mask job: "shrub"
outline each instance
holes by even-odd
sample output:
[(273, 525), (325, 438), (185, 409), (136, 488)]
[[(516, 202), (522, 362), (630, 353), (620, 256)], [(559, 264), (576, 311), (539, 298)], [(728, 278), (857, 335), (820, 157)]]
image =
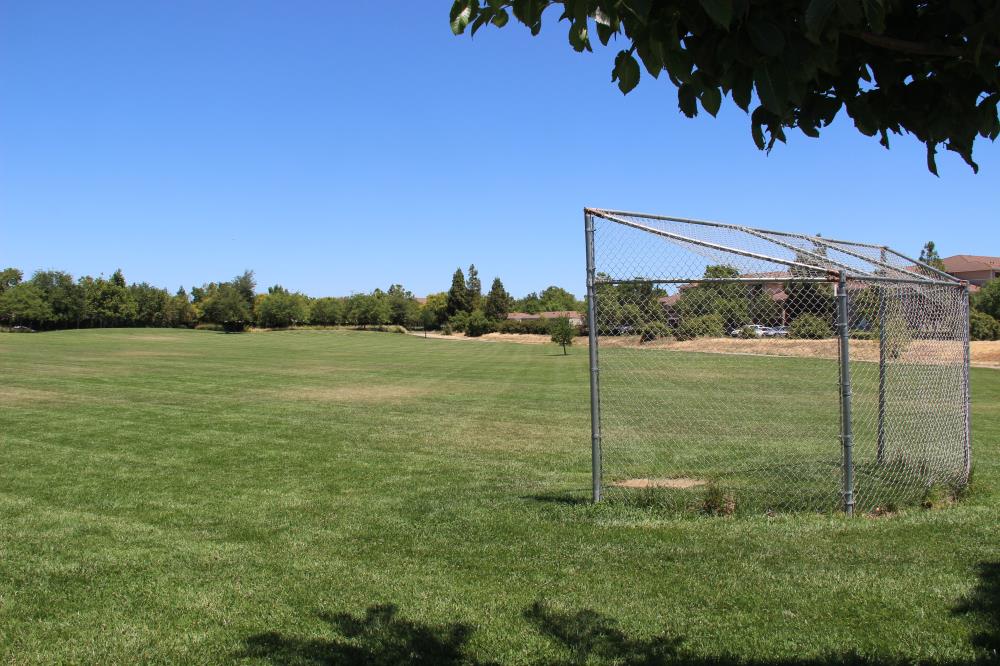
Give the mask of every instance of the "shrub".
[(1000, 340), (1000, 322), (989, 314), (973, 309), (970, 313), (970, 339), (977, 341), (989, 341)]
[(649, 342), (659, 338), (669, 337), (671, 334), (671, 329), (665, 323), (657, 321), (647, 322), (640, 327), (640, 342)]
[(829, 323), (823, 319), (815, 315), (806, 313), (799, 316), (790, 324), (788, 333), (790, 338), (807, 339), (822, 339), (832, 337), (833, 331)]
[(454, 314), (448, 321), (448, 323), (453, 331), (465, 332), (470, 313), (463, 311), (461, 311)]
[(450, 323), (447, 323), (442, 326), (441, 331), (442, 335), (452, 335), (454, 331)]
[[(557, 320), (543, 319), (535, 320), (504, 320), (497, 323), (495, 330), (502, 333), (519, 334), (531, 334), (550, 335), (552, 323)], [(576, 335), (581, 334), (582, 327), (573, 327)]]
[(699, 337), (724, 337), (725, 333), (724, 326), (725, 323), (722, 317), (718, 315), (703, 315), (705, 316), (690, 317), (683, 319), (675, 332), (675, 336), (677, 340), (690, 340)]
[(465, 332), (468, 337), (478, 337), (493, 330), (493, 324), (485, 315), (481, 310), (475, 310), (466, 318), (465, 325)]
[(744, 325), (739, 330), (739, 337), (743, 339), (755, 339), (758, 337), (757, 330), (753, 327), (749, 325)]
[(701, 512), (708, 515), (717, 516), (729, 516), (735, 513), (736, 505), (734, 497), (730, 494), (725, 493), (719, 486), (714, 483), (710, 483), (706, 486), (701, 503)]

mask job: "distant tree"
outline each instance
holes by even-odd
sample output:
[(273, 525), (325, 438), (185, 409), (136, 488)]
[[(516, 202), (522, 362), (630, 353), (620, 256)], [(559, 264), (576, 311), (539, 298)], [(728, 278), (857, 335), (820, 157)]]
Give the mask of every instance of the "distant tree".
[(426, 302), (420, 309), (420, 314), (419, 316), (420, 324), (424, 333), (424, 337), (427, 337), (427, 331), (437, 326), (438, 322), (437, 314)]
[(252, 308), (254, 303), (255, 298), (256, 282), (253, 270), (245, 270), (244, 273), (233, 278), (230, 283), (246, 303), (248, 308)]
[(512, 306), (513, 311), (523, 312), (531, 314), (536, 314), (543, 310), (540, 296), (535, 292), (531, 292), (522, 298), (515, 300)]
[(919, 258), (920, 261), (930, 266), (939, 270), (944, 271), (944, 264), (936, 249), (935, 243), (932, 241), (928, 241), (922, 248)]
[(365, 299), (361, 301), (361, 310), (359, 314), (358, 323), (364, 326), (382, 326), (390, 323), (391, 315), (392, 314), (389, 302), (385, 294), (380, 289), (376, 289)]
[(460, 312), (469, 312), (472, 310), (469, 298), (469, 293), (464, 274), (461, 268), (458, 268), (453, 275), (451, 286), (447, 293), (447, 314), (449, 318)]
[(1000, 279), (993, 279), (982, 286), (979, 292), (972, 298), (972, 303), (975, 308), (991, 316), (996, 319), (1000, 320)]
[(165, 289), (156, 288), (144, 282), (131, 285), (129, 291), (136, 305), (134, 324), (138, 326), (163, 326), (168, 325), (169, 307), (171, 297)]
[(49, 325), (56, 328), (64, 328), (70, 326), (78, 326), (86, 311), (86, 296), (81, 286), (75, 282), (70, 274), (62, 271), (36, 271), (29, 282), (38, 288), (51, 309), (51, 317)]
[(425, 312), (429, 312), (433, 322), (431, 328), (439, 328), (447, 321), (448, 317), (447, 307), (448, 303), (447, 293), (442, 292), (440, 293), (433, 293), (428, 295), (422, 309)]
[(10, 325), (25, 325), (37, 328), (46, 326), (52, 321), (53, 315), (51, 308), (45, 299), (44, 294), (35, 284), (21, 282), (6, 289), (0, 295), (0, 320), (4, 320)]
[(197, 313), (188, 296), (185, 290), (181, 286), (167, 304), (165, 319), (164, 325), (169, 326), (191, 327), (197, 322)]
[(480, 308), (482, 297), (482, 287), (478, 272), (474, 264), (470, 264), (466, 281), (466, 288), (468, 296), (468, 306), (470, 311), (475, 310)]
[(201, 317), (204, 321), (222, 325), (226, 330), (235, 331), (241, 330), (252, 321), (252, 313), (251, 306), (245, 299), (245, 294), (231, 283), (223, 283), (218, 285), (212, 284), (205, 290), (199, 302)]
[(324, 297), (313, 300), (310, 312), (310, 323), (318, 325), (330, 326), (342, 323), (343, 319), (343, 303), (340, 299), (329, 297)]
[(122, 288), (126, 287), (127, 283), (122, 271), (119, 267), (111, 276), (110, 281), (114, 286)]
[(21, 282), (23, 275), (22, 271), (13, 267), (0, 270), (0, 294)]
[(540, 293), (540, 303), (541, 311), (575, 311), (579, 309), (580, 305), (574, 295), (561, 287), (555, 286), (549, 286)]
[(270, 328), (283, 328), (305, 322), (309, 316), (308, 300), (302, 293), (291, 293), (278, 285), (269, 289), (268, 293), (258, 296), (256, 300), (254, 314), (257, 325)]
[(420, 307), (412, 293), (398, 284), (393, 284), (385, 294), (390, 308), (390, 323), (396, 325), (407, 327), (415, 327), (420, 321)]
[(110, 280), (102, 278), (85, 278), (83, 284), (86, 301), (86, 310), (89, 317), (100, 326), (118, 326), (129, 325), (133, 323), (136, 315), (136, 304), (127, 287), (122, 284), (125, 280), (118, 269)]
[(561, 345), (566, 356), (567, 352), (567, 346), (572, 344), (575, 335), (575, 331), (568, 318), (560, 317), (552, 321), (550, 325), (551, 341)]
[(510, 311), (513, 301), (510, 295), (505, 289), (503, 284), (498, 276), (493, 282), (490, 290), (485, 300), (484, 309), (484, 313), (487, 318), (497, 321), (504, 320)]

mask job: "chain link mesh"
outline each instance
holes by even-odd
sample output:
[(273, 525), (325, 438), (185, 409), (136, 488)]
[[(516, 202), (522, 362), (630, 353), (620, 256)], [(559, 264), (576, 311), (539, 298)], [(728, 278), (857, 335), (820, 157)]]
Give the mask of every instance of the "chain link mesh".
[[(593, 210), (591, 279), (598, 358), (601, 457), (599, 473), (605, 499), (717, 512), (837, 511), (844, 507), (845, 491), (852, 490), (857, 511), (871, 512), (919, 502), (935, 487), (960, 488), (968, 479), (968, 300), (965, 284), (951, 281), (887, 248), (706, 222)], [(841, 324), (846, 324), (852, 385), (853, 487), (845, 487), (844, 427), (841, 394)], [(837, 298), (846, 293), (847, 322), (839, 322)], [(847, 279), (842, 293), (838, 283), (842, 271)]]

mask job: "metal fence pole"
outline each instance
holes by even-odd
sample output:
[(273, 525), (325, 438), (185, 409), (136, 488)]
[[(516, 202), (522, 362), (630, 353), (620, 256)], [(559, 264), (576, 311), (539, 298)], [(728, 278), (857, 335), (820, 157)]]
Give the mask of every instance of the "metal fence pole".
[(840, 367), (841, 413), (841, 432), (843, 459), (843, 489), (844, 511), (849, 516), (853, 516), (854, 508), (854, 478), (853, 455), (852, 400), (849, 342), (849, 314), (846, 271), (840, 271), (837, 294), (837, 323), (840, 345)]
[(886, 337), (885, 286), (881, 285), (877, 287), (879, 296), (878, 308), (879, 326), (879, 373), (877, 438), (876, 459), (877, 465), (883, 465), (885, 458), (885, 446), (886, 434), (885, 430), (886, 412), (886, 380), (887, 368)]
[(590, 383), (591, 393), (592, 461), (592, 484), (593, 502), (599, 502), (601, 498), (601, 474), (602, 470), (601, 453), (601, 430), (600, 407), (598, 348), (597, 308), (595, 283), (596, 278), (594, 242), (594, 220), (592, 215), (585, 211), (585, 230), (587, 281), (587, 309), (589, 344)]
[(969, 282), (964, 282), (963, 289), (962, 325), (964, 333), (963, 344), (963, 370), (962, 374), (963, 388), (963, 401), (964, 423), (965, 429), (963, 447), (963, 465), (964, 475), (963, 482), (968, 483), (971, 472), (971, 428), (970, 357), (970, 338), (969, 321), (970, 295)]

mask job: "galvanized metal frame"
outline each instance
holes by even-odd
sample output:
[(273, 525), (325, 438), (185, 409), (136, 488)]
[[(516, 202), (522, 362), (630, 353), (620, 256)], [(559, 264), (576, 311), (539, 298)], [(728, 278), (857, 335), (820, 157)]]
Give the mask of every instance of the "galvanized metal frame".
[[(855, 507), (854, 471), (853, 395), (851, 371), (850, 315), (849, 285), (856, 281), (878, 285), (878, 305), (879, 357), (877, 433), (877, 463), (882, 464), (885, 458), (887, 370), (886, 289), (899, 285), (959, 287), (968, 293), (968, 284), (886, 246), (700, 220), (586, 207), (584, 211), (587, 279), (587, 316), (589, 340), (592, 446), (592, 496), (596, 503), (602, 499), (602, 448), (597, 285), (734, 283), (765, 284), (773, 282), (834, 283), (839, 363), (839, 385), (841, 426), (842, 506), (846, 515), (853, 515)], [(716, 253), (726, 253), (807, 272), (784, 279), (739, 276), (722, 278), (634, 277), (628, 279), (598, 276), (595, 260), (595, 217), (638, 230), (684, 247), (703, 248)], [(718, 228), (745, 234), (794, 253), (797, 260), (783, 258), (657, 228), (626, 218), (633, 217)], [(963, 342), (962, 397), (965, 432), (963, 451), (966, 482), (971, 468), (971, 450), (969, 396), (969, 341), (967, 326)], [(852, 257), (870, 266), (873, 270), (863, 270), (814, 251), (777, 239), (772, 236), (798, 239)], [(911, 263), (913, 268), (889, 264), (889, 254)], [(878, 250), (878, 260), (852, 248)], [(968, 320), (968, 301), (966, 297), (964, 316)]]

